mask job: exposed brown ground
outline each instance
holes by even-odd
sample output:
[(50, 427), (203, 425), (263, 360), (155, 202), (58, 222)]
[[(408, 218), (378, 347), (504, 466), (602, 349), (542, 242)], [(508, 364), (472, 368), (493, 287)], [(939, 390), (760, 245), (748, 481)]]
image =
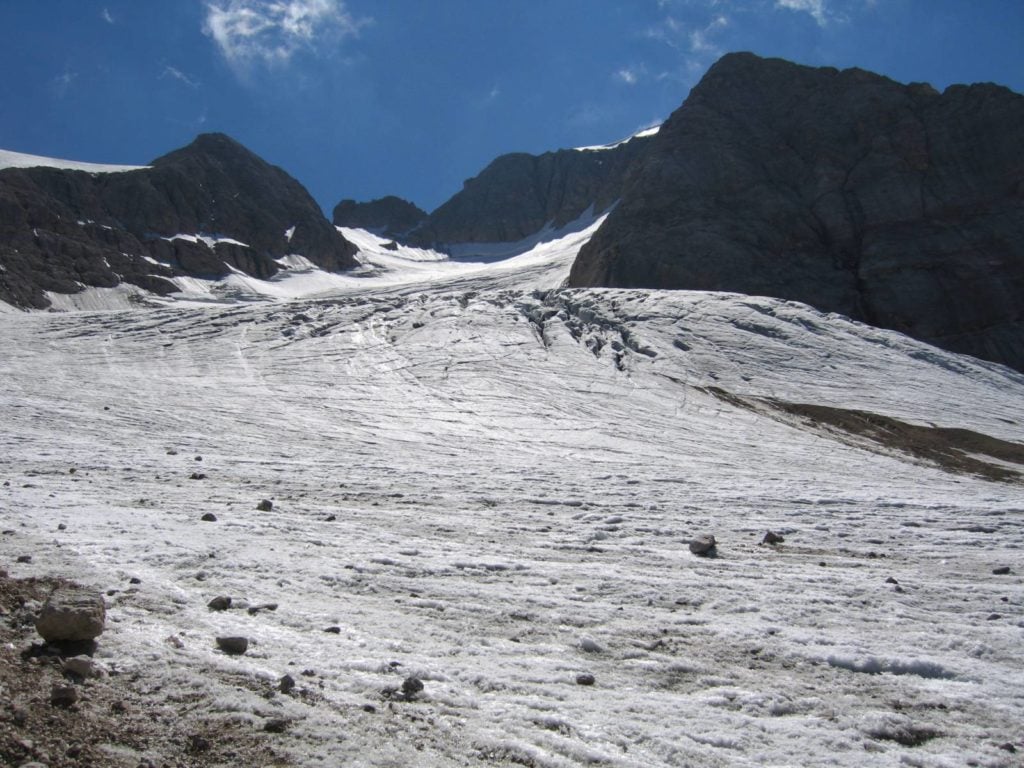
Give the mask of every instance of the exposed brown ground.
[(35, 761), (53, 768), (115, 767), (140, 768), (195, 768), (213, 766), (284, 766), (289, 764), (273, 750), (272, 735), (256, 730), (251, 724), (205, 720), (201, 707), (190, 706), (188, 712), (170, 711), (163, 702), (154, 702), (144, 694), (147, 681), (137, 676), (113, 675), (101, 679), (75, 682), (80, 700), (69, 708), (49, 703), (53, 684), (73, 682), (65, 677), (58, 656), (43, 653), (34, 629), (35, 606), (42, 603), (59, 581), (54, 579), (11, 579), (0, 569), (0, 766), (18, 766)]
[[(949, 472), (980, 476), (993, 481), (1019, 483), (1024, 482), (1024, 445), (965, 429), (936, 427), (911, 424), (889, 416), (864, 411), (838, 408), (824, 405), (788, 402), (776, 399), (745, 398), (712, 386), (706, 390), (725, 402), (782, 420), (791, 421), (793, 416), (802, 425), (841, 441), (879, 452), (904, 454), (917, 460), (932, 463)], [(1020, 465), (1020, 470), (1005, 465)]]

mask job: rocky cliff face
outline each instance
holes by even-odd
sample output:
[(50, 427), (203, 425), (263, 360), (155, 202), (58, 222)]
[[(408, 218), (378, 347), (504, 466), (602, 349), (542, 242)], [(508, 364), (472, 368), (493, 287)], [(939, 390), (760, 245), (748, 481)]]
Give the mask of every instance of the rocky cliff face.
[(902, 85), (862, 70), (815, 69), (746, 54), (730, 54), (718, 62), (661, 129), (652, 146), (631, 169), (622, 200), (577, 259), (570, 276), (571, 285), (721, 290), (793, 299), (911, 335), (936, 345), (1024, 369), (1024, 97), (992, 84), (951, 87), (941, 94), (925, 84)]
[(363, 204), (350, 199), (343, 200), (333, 209), (333, 223), (337, 226), (363, 229), (374, 232), (380, 235), (400, 239), (423, 222), (427, 217), (427, 213), (412, 203), (395, 196), (388, 196)]
[(19, 306), (40, 308), (48, 305), (44, 291), (75, 293), (83, 286), (111, 287), (125, 281), (162, 295), (177, 289), (167, 278), (182, 275), (215, 278), (224, 276), (233, 268), (263, 279), (279, 270), (275, 260), (287, 254), (301, 254), (325, 270), (338, 271), (355, 266), (355, 248), (338, 234), (303, 187), (282, 170), (270, 165), (225, 135), (209, 134), (198, 137), (191, 145), (155, 160), (149, 168), (121, 173), (91, 173), (50, 168), (7, 169), (0, 171), (0, 300)]
[[(635, 137), (612, 147), (550, 152), (538, 156), (522, 153), (507, 154), (496, 159), (477, 176), (465, 182), (462, 190), (430, 214), (414, 219), (418, 208), (395, 197), (363, 204), (344, 201), (335, 209), (335, 224), (375, 229), (408, 244), (442, 250), (453, 244), (516, 242), (532, 235), (551, 225), (557, 228), (572, 222), (591, 209), (596, 213), (604, 212), (620, 198), (626, 170), (650, 143), (650, 137)], [(361, 221), (372, 226), (351, 223)]]

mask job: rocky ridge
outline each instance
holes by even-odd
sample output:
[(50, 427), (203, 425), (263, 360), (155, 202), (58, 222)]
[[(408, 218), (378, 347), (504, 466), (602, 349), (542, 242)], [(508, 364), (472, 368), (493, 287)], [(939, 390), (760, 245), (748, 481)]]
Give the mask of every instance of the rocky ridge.
[(223, 134), (203, 134), (190, 145), (163, 156), (144, 169), (114, 173), (98, 173), (45, 167), (0, 169), (0, 300), (20, 307), (43, 308), (50, 304), (44, 292), (76, 293), (84, 286), (112, 287), (125, 282), (163, 296), (178, 289), (169, 279), (180, 275), (218, 279), (235, 270), (260, 278), (272, 277), (281, 267), (276, 260), (288, 254), (298, 254), (326, 270), (341, 271), (355, 266), (355, 247), (338, 234), (303, 187), (280, 168), (271, 165)]
[(812, 68), (747, 54), (729, 54), (714, 65), (630, 169), (619, 204), (580, 254), (570, 276), (570, 285), (727, 291), (792, 299), (903, 333), (947, 349), (1024, 369), (1024, 97), (994, 84), (952, 86), (941, 94), (926, 84), (904, 85), (859, 69)]
[(361, 204), (343, 200), (334, 210), (334, 224), (341, 226), (369, 226), (410, 245), (444, 250), (453, 245), (472, 243), (501, 243), (516, 242), (536, 234), (548, 226), (558, 229), (578, 219), (589, 211), (597, 214), (608, 210), (619, 198), (627, 170), (649, 145), (652, 138), (644, 134), (612, 146), (581, 149), (565, 149), (541, 154), (513, 153), (499, 156), (479, 174), (465, 182), (462, 190), (430, 214), (423, 214), (417, 219), (409, 213), (416, 206), (394, 197)]

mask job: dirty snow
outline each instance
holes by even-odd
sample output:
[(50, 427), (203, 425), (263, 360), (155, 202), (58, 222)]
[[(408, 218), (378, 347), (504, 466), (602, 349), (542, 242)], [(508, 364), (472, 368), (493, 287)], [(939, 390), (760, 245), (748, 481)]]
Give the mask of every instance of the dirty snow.
[[(740, 406), (719, 394), (825, 404), (1024, 441), (1024, 376), (796, 304), (727, 294), (559, 289), (580, 237), (492, 265), (468, 265), (389, 251), (366, 235), (360, 245), (370, 276), (320, 284), (330, 298), (215, 305), (183, 304), (115, 311), (2, 314), (0, 462), (0, 560), (13, 576), (61, 574), (113, 591), (99, 656), (106, 665), (158, 676), (167, 703), (207, 694), (219, 713), (294, 721), (280, 746), (307, 766), (772, 766), (1015, 765), (1005, 743), (1024, 748), (1023, 486), (951, 474), (907, 456), (868, 451)], [(211, 613), (205, 605), (215, 595), (280, 604), (276, 611)], [(275, 681), (289, 672), (308, 695), (262, 697), (243, 681)], [(426, 686), (413, 702), (387, 701), (381, 693), (413, 674)], [(227, 657), (214, 649), (218, 634), (243, 634), (253, 641), (245, 657)], [(688, 553), (690, 537), (714, 533), (720, 556), (703, 560)], [(786, 537), (776, 548), (757, 545), (768, 528)], [(276, 284), (322, 276), (303, 266)], [(262, 498), (274, 500), (273, 512), (255, 510)]]

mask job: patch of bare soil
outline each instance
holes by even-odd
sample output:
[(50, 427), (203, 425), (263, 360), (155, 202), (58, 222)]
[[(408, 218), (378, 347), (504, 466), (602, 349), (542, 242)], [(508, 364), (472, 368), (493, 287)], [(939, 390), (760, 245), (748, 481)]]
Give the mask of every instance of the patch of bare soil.
[(949, 472), (980, 476), (993, 481), (1020, 483), (1024, 480), (1023, 472), (1005, 465), (1010, 464), (1020, 465), (1024, 471), (1024, 445), (996, 438), (966, 429), (933, 427), (911, 424), (892, 417), (864, 411), (801, 403), (794, 403), (775, 399), (745, 398), (712, 386), (707, 391), (726, 402), (774, 417), (772, 411), (796, 418), (804, 425), (837, 439), (866, 448), (888, 453), (902, 453), (934, 464)]
[[(18, 766), (35, 763), (54, 768), (77, 768), (105, 766), (132, 768), (205, 768), (211, 766), (286, 766), (290, 764), (274, 750), (270, 735), (255, 730), (251, 724), (207, 720), (201, 716), (201, 708), (191, 707), (189, 712), (170, 711), (165, 702), (155, 702), (144, 693), (147, 681), (137, 675), (114, 674), (98, 679), (80, 680), (64, 672), (57, 650), (42, 646), (33, 626), (38, 608), (61, 581), (54, 579), (11, 579), (0, 569), (0, 766)], [(78, 701), (64, 706), (50, 702), (54, 685), (74, 685)]]

